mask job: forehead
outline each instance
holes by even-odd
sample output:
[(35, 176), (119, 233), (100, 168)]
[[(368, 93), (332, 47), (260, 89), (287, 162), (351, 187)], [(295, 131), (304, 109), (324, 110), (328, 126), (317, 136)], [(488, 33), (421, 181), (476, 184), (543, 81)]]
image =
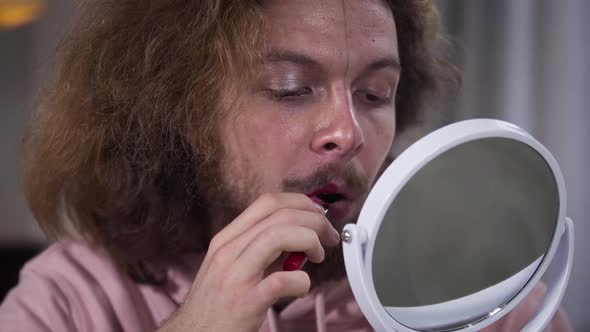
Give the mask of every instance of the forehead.
[(376, 57), (391, 57), (398, 58), (396, 29), (394, 20), (391, 10), (387, 4), (379, 0), (276, 0), (266, 2), (263, 13), (267, 28), (265, 37), (267, 49), (274, 50), (302, 52), (318, 60), (324, 60), (334, 67), (338, 65), (354, 66), (356, 64), (360, 65)]

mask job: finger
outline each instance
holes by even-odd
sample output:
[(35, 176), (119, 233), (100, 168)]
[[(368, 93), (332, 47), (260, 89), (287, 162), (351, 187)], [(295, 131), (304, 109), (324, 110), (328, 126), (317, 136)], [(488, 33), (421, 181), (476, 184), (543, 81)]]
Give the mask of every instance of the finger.
[(338, 244), (340, 240), (339, 234), (332, 226), (324, 215), (320, 213), (288, 208), (279, 210), (264, 220), (255, 225), (216, 251), (208, 253), (206, 260), (203, 264), (204, 269), (209, 270), (212, 268), (216, 271), (224, 270), (235, 263), (234, 262), (254, 240), (271, 227), (280, 225), (305, 227), (316, 233), (321, 243), (327, 246), (334, 246)]
[(251, 231), (244, 238), (251, 236), (255, 237), (269, 227), (276, 225), (285, 225), (306, 227), (315, 231), (318, 235), (322, 244), (329, 246), (334, 246), (338, 244), (340, 240), (340, 236), (338, 232), (329, 221), (323, 213), (319, 213), (292, 209), (281, 209), (260, 223), (253, 227)]
[(255, 238), (233, 264), (230, 271), (235, 271), (230, 280), (237, 285), (254, 281), (259, 280), (266, 269), (285, 251), (291, 251), (304, 252), (307, 256), (309, 260), (315, 263), (319, 263), (323, 261), (325, 253), (318, 236), (314, 231), (306, 227), (294, 226), (272, 226)]
[(311, 283), (308, 274), (302, 271), (282, 272), (274, 272), (254, 286), (245, 298), (249, 307), (248, 309), (254, 312), (264, 312), (278, 300), (282, 298), (291, 297), (303, 297), (307, 295), (309, 291)]
[(236, 252), (242, 253), (249, 244), (262, 233), (271, 227), (280, 225), (305, 227), (314, 231), (318, 236), (322, 244), (328, 246), (334, 246), (338, 244), (340, 240), (339, 234), (334, 228), (323, 214), (306, 211), (290, 209), (281, 209), (253, 227), (240, 236), (234, 239), (232, 243), (225, 246)]
[(324, 209), (309, 198), (303, 194), (297, 193), (276, 193), (272, 194), (265, 194), (261, 196), (233, 221), (215, 236), (209, 246), (208, 252), (212, 253), (231, 241), (235, 238), (271, 215), (278, 210), (288, 208), (303, 210), (313, 212), (324, 213)]

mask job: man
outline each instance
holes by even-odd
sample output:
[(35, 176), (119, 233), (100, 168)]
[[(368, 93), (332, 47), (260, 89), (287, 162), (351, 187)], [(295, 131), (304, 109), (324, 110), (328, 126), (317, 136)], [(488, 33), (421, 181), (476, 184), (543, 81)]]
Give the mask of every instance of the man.
[[(248, 1), (120, 0), (89, 2), (77, 30), (66, 43), (63, 63), (53, 90), (34, 119), (28, 143), (26, 186), (30, 206), (46, 233), (62, 239), (24, 267), (19, 285), (10, 293), (0, 309), (0, 323), (9, 329), (28, 331), (260, 331), (370, 331), (345, 280), (338, 233), (346, 223), (355, 222), (364, 199), (386, 161), (397, 129), (406, 128), (429, 90), (435, 87), (439, 61), (431, 54), (431, 44), (437, 36), (436, 13), (430, 1), (366, 1), (346, 0)], [(539, 288), (521, 308), (489, 329), (496, 331), (519, 329), (533, 313), (543, 292)], [(280, 266), (289, 252), (304, 252), (309, 260), (302, 270), (282, 271)], [(559, 314), (550, 328), (567, 330), (567, 322)], [(329, 221), (323, 214), (329, 208)]]

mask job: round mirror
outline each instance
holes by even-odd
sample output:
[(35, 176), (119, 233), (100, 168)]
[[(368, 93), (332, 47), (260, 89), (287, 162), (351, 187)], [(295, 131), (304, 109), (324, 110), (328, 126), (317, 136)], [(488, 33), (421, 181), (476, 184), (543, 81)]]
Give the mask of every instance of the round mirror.
[(500, 317), (522, 299), (544, 271), (559, 241), (558, 226), (564, 217), (565, 199), (562, 176), (549, 152), (529, 135), (511, 124), (494, 120), (471, 120), (449, 126), (429, 135), (409, 148), (386, 170), (369, 195), (357, 224), (357, 241), (361, 241), (359, 262), (355, 263), (349, 224), (345, 230), (345, 260), (351, 286), (360, 305), (368, 319), (400, 329), (415, 331), (444, 331), (485, 327)]
[[(500, 284), (504, 296), (477, 303), (483, 309), (494, 309), (507, 303), (528, 281), (538, 266), (551, 241), (556, 225), (559, 201), (556, 181), (549, 167), (535, 150), (519, 141), (503, 138), (483, 138), (458, 145), (430, 161), (411, 178), (392, 202), (378, 231), (373, 256), (373, 279), (380, 302), (392, 316), (403, 324), (416, 329), (450, 329), (480, 319), (481, 310), (475, 306), (471, 295)], [(423, 320), (424, 315), (441, 311), (443, 306), (450, 301), (456, 302), (448, 308), (455, 311), (462, 302), (465, 322), (449, 322), (444, 315), (437, 319)]]

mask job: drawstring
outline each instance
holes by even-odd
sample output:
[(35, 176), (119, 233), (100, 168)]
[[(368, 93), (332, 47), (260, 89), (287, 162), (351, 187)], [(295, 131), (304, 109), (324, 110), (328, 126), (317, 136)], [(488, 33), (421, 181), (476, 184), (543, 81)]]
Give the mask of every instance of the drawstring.
[[(322, 292), (318, 292), (318, 293), (315, 297), (314, 303), (315, 307), (316, 325), (317, 332), (326, 332), (327, 330), (325, 312), (325, 301), (324, 296)], [(270, 332), (279, 332), (278, 328), (277, 317), (276, 313), (272, 307), (270, 307), (267, 312), (267, 318), (269, 325)]]
[(278, 332), (277, 319), (276, 314), (274, 310), (271, 305), (267, 312), (267, 318), (269, 325), (270, 332)]
[(325, 301), (324, 296), (322, 292), (320, 292), (316, 295), (315, 300), (315, 304), (316, 322), (317, 332), (326, 332), (325, 308)]

